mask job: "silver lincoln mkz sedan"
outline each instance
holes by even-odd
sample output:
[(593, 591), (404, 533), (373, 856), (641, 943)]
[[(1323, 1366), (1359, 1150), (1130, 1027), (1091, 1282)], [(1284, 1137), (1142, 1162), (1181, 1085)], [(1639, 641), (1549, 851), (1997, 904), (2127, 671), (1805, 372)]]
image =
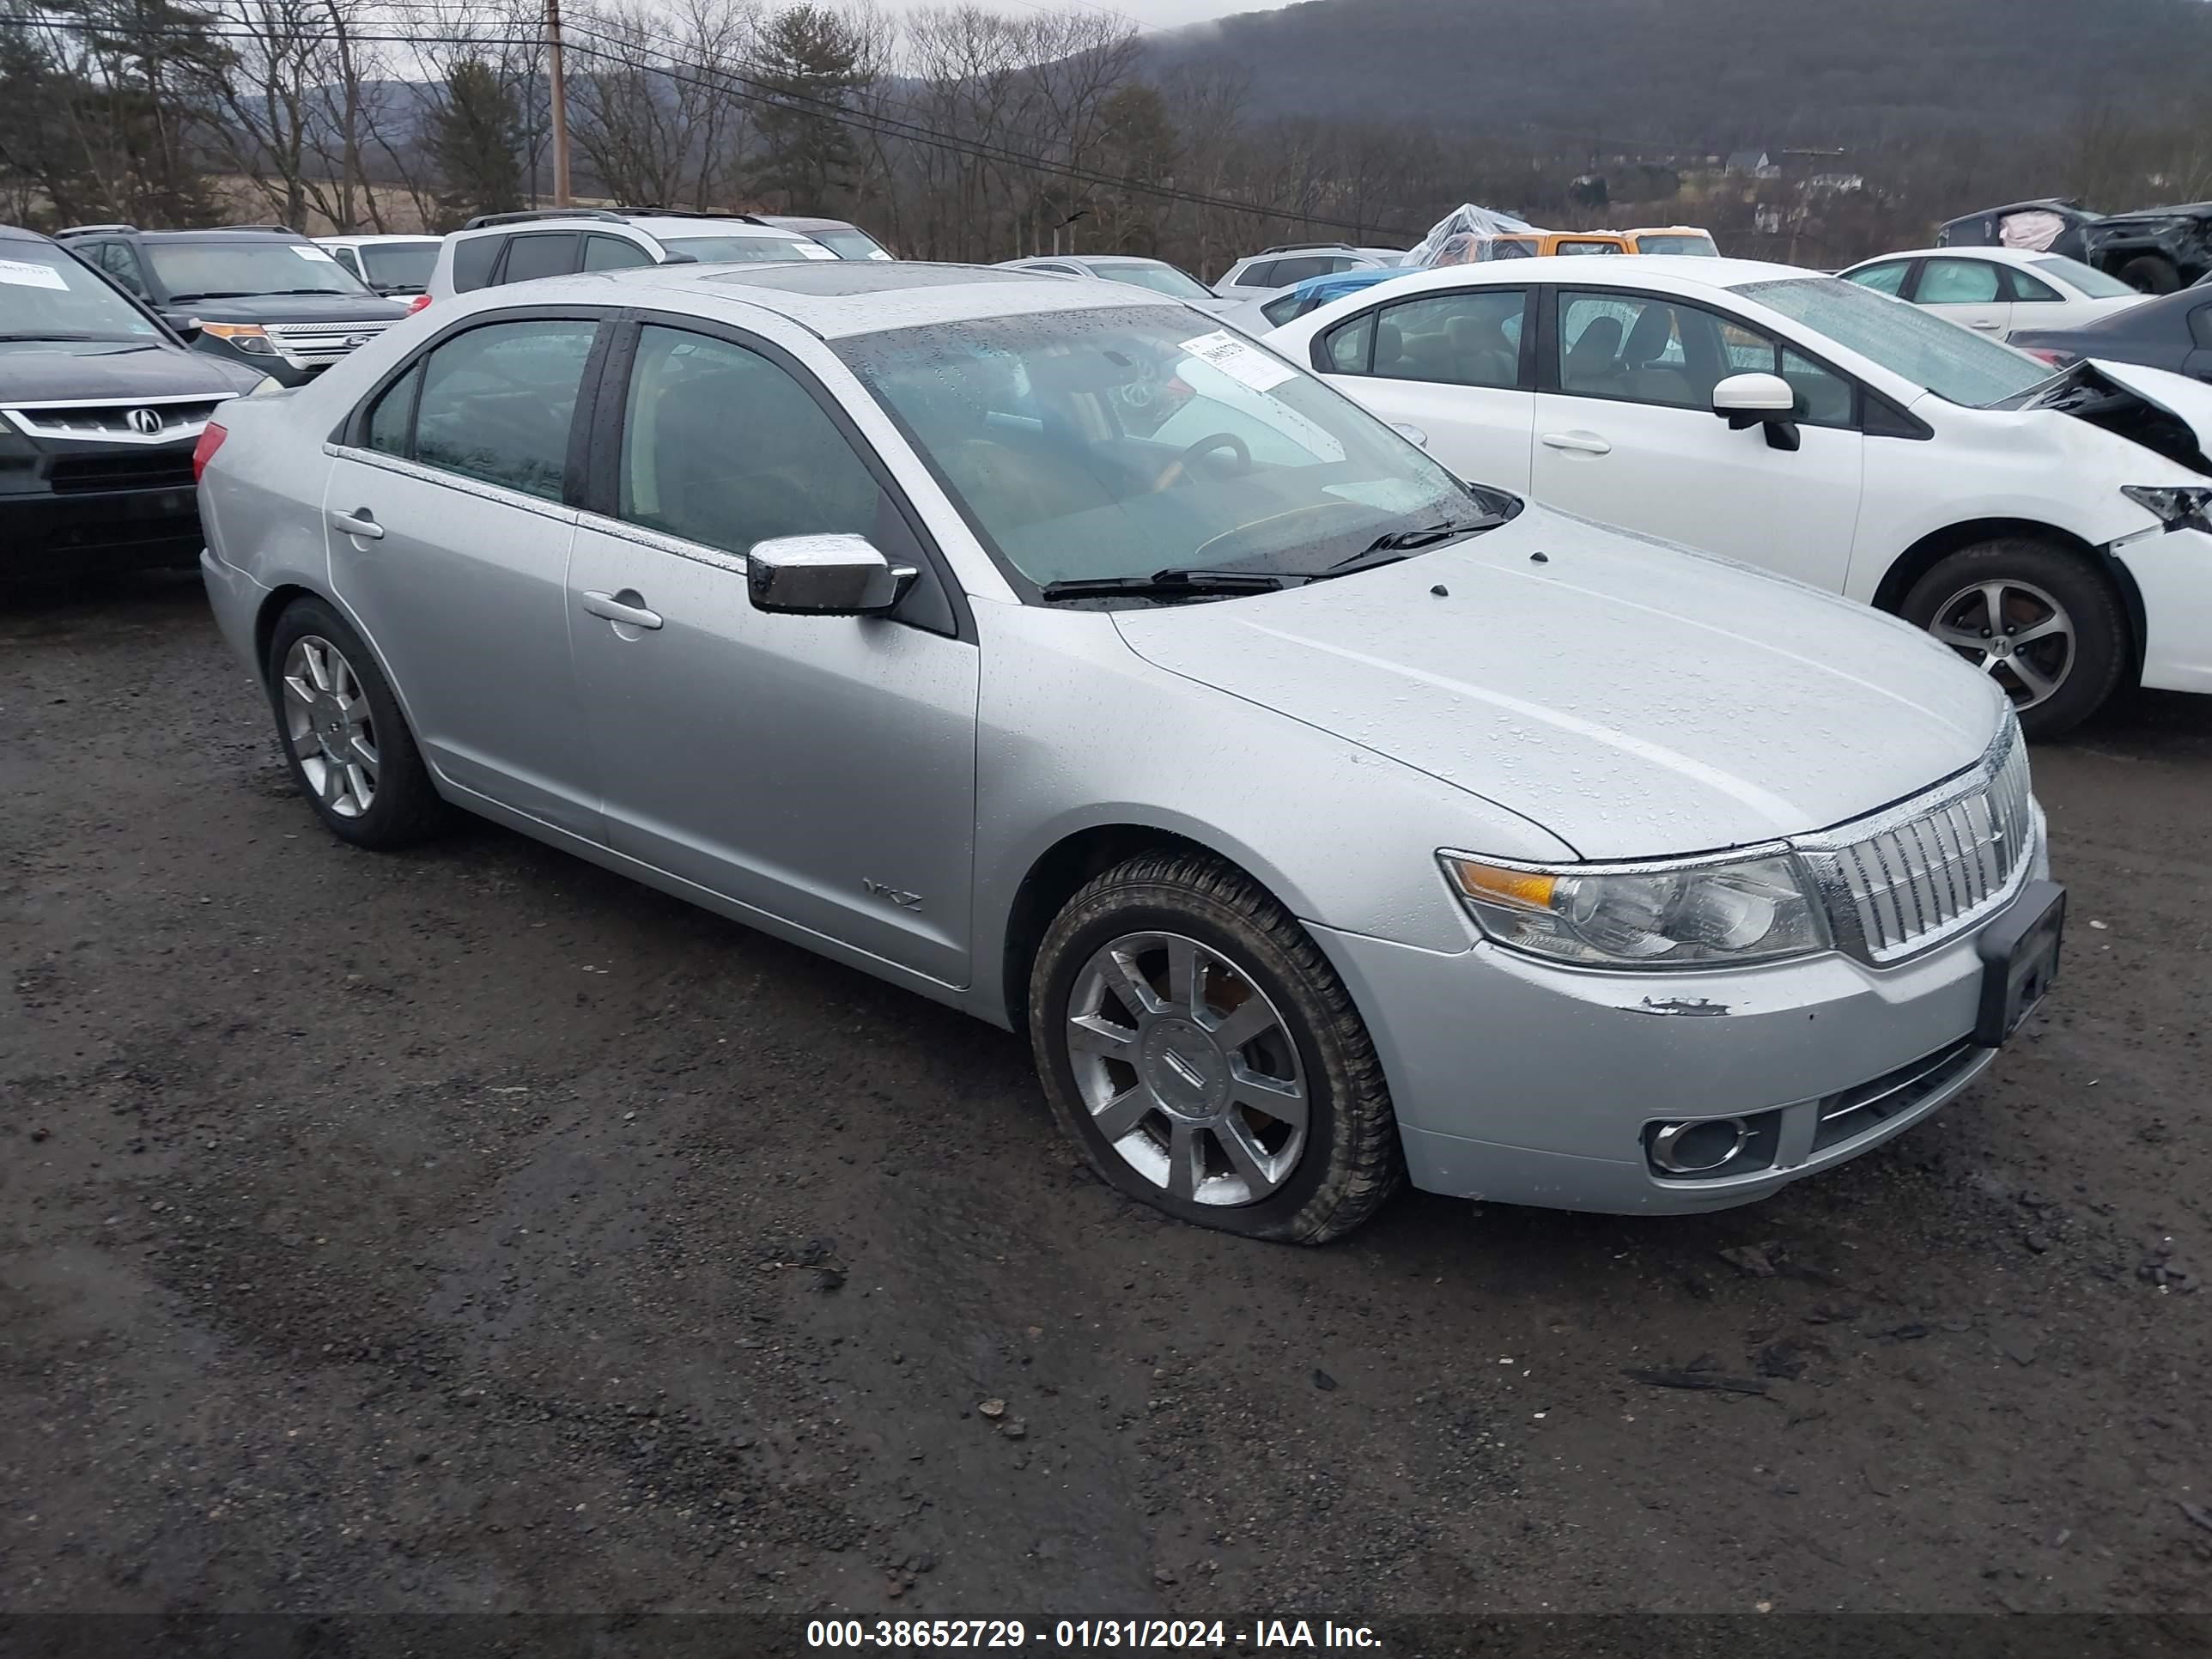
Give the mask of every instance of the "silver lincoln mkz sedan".
[(390, 848), (461, 806), (1030, 1036), (1053, 1108), (1108, 1180), (1174, 1215), (1254, 1236), (1315, 1243), (1356, 1226), (1397, 1185), (1534, 1205), (1663, 1213), (1741, 1204), (1868, 1149), (1942, 1106), (1980, 1073), (2051, 976), (2061, 915), (2018, 728), (1996, 684), (1907, 625), (1787, 582), (1595, 526), (1452, 478), (1410, 440), (1200, 312), (1118, 285), (921, 264), (648, 268), (504, 287), (430, 309), (293, 393), (226, 404), (200, 446), (206, 584), (227, 637), (264, 682), (297, 782), (337, 836)]

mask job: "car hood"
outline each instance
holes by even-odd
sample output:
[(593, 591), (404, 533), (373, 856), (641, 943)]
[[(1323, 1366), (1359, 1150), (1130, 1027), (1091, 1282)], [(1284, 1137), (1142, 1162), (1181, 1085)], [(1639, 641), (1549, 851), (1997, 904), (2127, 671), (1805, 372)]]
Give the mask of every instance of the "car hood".
[(167, 310), (208, 321), (249, 323), (394, 321), (408, 314), (404, 305), (368, 295), (268, 295), (172, 303)]
[(1897, 801), (1976, 763), (1996, 735), (2000, 695), (1992, 683), (1898, 620), (1781, 579), (1534, 507), (1499, 530), (1389, 567), (1270, 595), (1116, 612), (1128, 646), (1155, 665), (1343, 737), (1535, 821), (1593, 860), (1669, 856), (1753, 843), (1832, 826)]
[(0, 343), (0, 405), (63, 400), (145, 398), (194, 394), (227, 396), (248, 391), (264, 377), (252, 370), (232, 367), (206, 354), (164, 342)]
[(2212, 455), (2212, 386), (2177, 373), (2142, 365), (2093, 357), (2088, 360), (2098, 373), (2184, 422), (2192, 430), (2201, 451)]

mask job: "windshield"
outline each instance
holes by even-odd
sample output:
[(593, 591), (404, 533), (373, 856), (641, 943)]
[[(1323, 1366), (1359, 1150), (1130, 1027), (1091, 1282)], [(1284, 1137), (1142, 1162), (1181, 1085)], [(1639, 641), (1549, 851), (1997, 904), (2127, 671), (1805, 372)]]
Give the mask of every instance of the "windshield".
[(1666, 254), (1691, 256), (1717, 257), (1717, 249), (1711, 237), (1701, 233), (1656, 234), (1639, 234), (1637, 239), (1638, 251), (1647, 255)]
[(1206, 300), (1216, 297), (1211, 290), (1177, 268), (1167, 264), (1133, 261), (1119, 262), (1091, 261), (1089, 267), (1094, 274), (1104, 279), (1133, 284), (1173, 298)]
[(434, 240), (416, 242), (363, 245), (357, 249), (368, 281), (380, 287), (420, 292), (426, 289), (434, 266), (440, 244)]
[(147, 341), (161, 337), (159, 327), (100, 278), (64, 251), (35, 241), (0, 240), (0, 341), (23, 343), (58, 340)]
[(307, 243), (212, 241), (148, 242), (143, 248), (161, 288), (173, 302), (208, 297), (302, 293), (364, 297), (370, 292), (325, 250)]
[(2051, 378), (2050, 366), (1936, 315), (1850, 282), (1820, 276), (1761, 281), (1737, 286), (1733, 291), (1778, 312), (1956, 404), (1990, 408)]
[(837, 256), (827, 247), (809, 239), (754, 235), (750, 236), (705, 236), (659, 239), (665, 249), (690, 255), (702, 263), (764, 263), (835, 259)]
[(816, 240), (830, 248), (839, 258), (848, 260), (891, 260), (894, 257), (872, 238), (856, 228), (824, 228), (811, 233)]
[(1030, 583), (1145, 577), (1170, 568), (1307, 576), (1362, 556), (1382, 535), (1483, 521), (1500, 510), (1371, 416), (1265, 349), (1166, 307), (1044, 313), (886, 331), (839, 341), (839, 353), (897, 421), (988, 548)]
[(2084, 295), (2094, 298), (2139, 298), (2138, 290), (2094, 267), (2067, 257), (2052, 255), (2030, 259), (2029, 265), (2060, 279)]

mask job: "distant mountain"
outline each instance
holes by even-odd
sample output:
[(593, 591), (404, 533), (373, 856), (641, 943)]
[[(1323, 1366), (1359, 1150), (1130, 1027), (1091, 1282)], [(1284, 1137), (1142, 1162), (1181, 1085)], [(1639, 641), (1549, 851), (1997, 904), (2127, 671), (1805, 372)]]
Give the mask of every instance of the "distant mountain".
[(2212, 56), (2212, 4), (2206, 0), (1311, 0), (1149, 38), (1154, 70), (1227, 63), (1249, 72), (1255, 112), (1398, 120), (1417, 111), (1449, 127), (1492, 131), (1532, 128), (1531, 137), (1613, 149), (1729, 149), (1747, 145), (1873, 146), (1965, 138), (1996, 144), (2078, 125), (2095, 111), (2201, 98)]

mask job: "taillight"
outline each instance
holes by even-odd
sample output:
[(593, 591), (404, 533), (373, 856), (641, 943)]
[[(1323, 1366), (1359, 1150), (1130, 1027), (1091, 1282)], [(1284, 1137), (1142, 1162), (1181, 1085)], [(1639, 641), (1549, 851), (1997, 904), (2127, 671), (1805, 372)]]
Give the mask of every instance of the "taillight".
[(426, 292), (412, 297), (408, 303), (407, 311), (410, 315), (427, 307), (431, 301), (431, 296)]
[(196, 484), (200, 481), (207, 465), (228, 436), (226, 428), (210, 420), (200, 434), (191, 456), (191, 473)]
[(2054, 366), (2063, 366), (2072, 361), (2072, 355), (2062, 350), (2031, 346), (2020, 347), (2029, 355)]

